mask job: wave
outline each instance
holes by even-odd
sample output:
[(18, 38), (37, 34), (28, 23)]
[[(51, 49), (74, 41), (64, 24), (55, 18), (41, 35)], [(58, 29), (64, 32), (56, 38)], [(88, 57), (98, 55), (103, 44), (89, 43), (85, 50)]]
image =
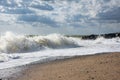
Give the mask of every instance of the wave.
[[(30, 36), (32, 37), (23, 35), (17, 35), (11, 32), (6, 32), (4, 35), (0, 36), (0, 53), (22, 53), (26, 52), (39, 51), (49, 49), (69, 48), (73, 48), (83, 46), (85, 46), (85, 44), (91, 44), (90, 40), (87, 40), (87, 43), (86, 40), (83, 40), (79, 38), (67, 37), (63, 35), (57, 34), (52, 34), (45, 36)], [(120, 43), (120, 38), (118, 37), (110, 39), (106, 39), (103, 37), (99, 37), (95, 40), (92, 40), (93, 44), (116, 44)]]
[(28, 37), (24, 35), (15, 35), (14, 33), (10, 32), (6, 32), (5, 34), (0, 37), (0, 52), (3, 53), (19, 53), (23, 52), (36, 51), (45, 49), (49, 48), (50, 49), (67, 48), (74, 47), (78, 47), (79, 45), (71, 38), (69, 38), (59, 34), (53, 34), (45, 36), (38, 36)]
[(120, 42), (120, 38), (119, 37), (107, 39), (101, 36), (101, 37), (96, 38), (94, 42), (96, 44), (119, 44)]

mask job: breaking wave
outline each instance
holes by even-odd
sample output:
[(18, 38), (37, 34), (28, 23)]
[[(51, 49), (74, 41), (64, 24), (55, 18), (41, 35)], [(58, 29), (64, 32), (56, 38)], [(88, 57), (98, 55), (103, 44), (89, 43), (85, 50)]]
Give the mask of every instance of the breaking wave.
[(42, 50), (47, 48), (52, 49), (65, 48), (76, 47), (80, 46), (71, 38), (69, 38), (59, 34), (53, 34), (45, 36), (38, 36), (28, 37), (24, 35), (16, 35), (11, 32), (6, 32), (4, 35), (0, 36), (0, 52), (3, 53), (19, 53), (24, 52), (37, 51)]

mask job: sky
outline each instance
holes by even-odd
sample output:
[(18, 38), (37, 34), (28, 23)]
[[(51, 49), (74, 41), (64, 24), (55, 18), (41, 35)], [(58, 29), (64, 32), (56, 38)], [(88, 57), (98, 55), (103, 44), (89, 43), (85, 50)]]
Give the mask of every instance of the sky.
[(9, 31), (21, 34), (37, 34), (42, 35), (56, 33), (73, 35), (77, 35), (96, 34), (111, 33), (116, 32), (120, 32), (120, 0), (0, 0), (0, 33), (5, 33), (3, 32)]

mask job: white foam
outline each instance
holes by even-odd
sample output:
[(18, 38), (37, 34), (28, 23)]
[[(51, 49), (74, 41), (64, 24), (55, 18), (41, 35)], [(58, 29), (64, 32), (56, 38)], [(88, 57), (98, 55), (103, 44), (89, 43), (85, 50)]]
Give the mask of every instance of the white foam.
[[(23, 65), (33, 63), (33, 62), (38, 61), (42, 62), (49, 61), (57, 59), (63, 59), (67, 57), (77, 56), (82, 55), (87, 55), (99, 53), (106, 52), (120, 52), (120, 38), (115, 38), (109, 39), (101, 38), (101, 37), (95, 40), (82, 40), (78, 38), (68, 38), (64, 36), (58, 34), (54, 34), (46, 36), (27, 37), (23, 36), (17, 36), (11, 33), (10, 33), (6, 35), (2, 36), (0, 40), (0, 48), (1, 53), (0, 56), (0, 69), (2, 69), (14, 67)], [(29, 50), (25, 53), (23, 53), (24, 50), (23, 46), (24, 48), (27, 44)], [(18, 48), (18, 49), (14, 51), (14, 48), (10, 48), (14, 46)], [(8, 54), (8, 52), (12, 53), (13, 52), (15, 54)], [(44, 48), (45, 50), (41, 50)], [(34, 52), (32, 51), (35, 50)], [(46, 47), (47, 49), (45, 49)], [(80, 47), (81, 46), (83, 47)], [(61, 49), (58, 49), (59, 48)], [(22, 53), (19, 53), (20, 52)]]
[(54, 34), (46, 36), (39, 36), (31, 37), (27, 37), (23, 35), (24, 36), (18, 35), (16, 35), (10, 32), (6, 32), (8, 33), (5, 33), (5, 35), (1, 36), (0, 41), (0, 45), (1, 43), (0, 48), (0, 52), (8, 53), (25, 52), (36, 51), (41, 50), (47, 48), (53, 48), (51, 49), (56, 48), (65, 48), (72, 47), (76, 47), (78, 46), (72, 39), (59, 34)]

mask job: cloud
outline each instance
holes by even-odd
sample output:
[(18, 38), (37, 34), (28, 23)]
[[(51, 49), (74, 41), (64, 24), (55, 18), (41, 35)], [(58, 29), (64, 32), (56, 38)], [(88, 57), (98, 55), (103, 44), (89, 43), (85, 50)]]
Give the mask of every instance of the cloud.
[(7, 7), (15, 7), (16, 6), (15, 2), (14, 4), (11, 4), (12, 2), (8, 0), (0, 0), (0, 5)]
[(42, 10), (46, 10), (51, 11), (55, 9), (51, 6), (47, 4), (44, 4), (40, 5), (42, 4), (39, 4), (35, 5), (31, 5), (32, 8), (34, 8)]
[(99, 13), (98, 16), (100, 20), (102, 20), (113, 21), (120, 22), (120, 7), (116, 7), (118, 8), (114, 8), (106, 12)]
[(50, 18), (46, 16), (42, 16), (41, 14), (41, 16), (37, 15), (21, 15), (23, 16), (19, 16), (18, 21), (20, 21), (30, 23), (36, 22), (48, 25), (52, 27), (58, 27), (57, 22), (56, 22)]
[(12, 14), (28, 14), (35, 13), (33, 11), (27, 8), (19, 8), (15, 9), (5, 9), (7, 10), (1, 13)]
[(83, 19), (87, 17), (80, 14), (76, 14), (78, 15), (73, 15), (71, 19), (73, 22), (81, 22), (81, 19)]
[[(1, 16), (0, 22), (11, 23), (11, 24), (16, 23), (23, 25), (21, 24), (27, 24), (33, 26), (37, 26), (44, 30), (46, 29), (41, 28), (41, 25), (52, 30), (49, 32), (52, 32), (57, 31), (56, 29), (61, 29), (60, 30), (58, 30), (60, 33), (60, 31), (66, 33), (79, 33), (74, 31), (78, 30), (83, 32), (84, 30), (89, 31), (84, 33), (96, 32), (100, 25), (101, 23), (103, 27), (103, 23), (104, 24), (104, 28), (101, 29), (105, 29), (109, 31), (112, 31), (113, 28), (107, 27), (111, 25), (114, 26), (118, 27), (118, 26), (120, 22), (120, 14), (119, 16), (120, 10), (120, 0), (0, 0), (0, 18)], [(70, 29), (72, 30), (68, 31), (70, 27)], [(66, 29), (66, 30), (64, 29), (65, 27)], [(110, 25), (108, 25), (109, 23)], [(117, 29), (116, 30), (117, 32)], [(102, 30), (101, 31), (102, 33)]]

